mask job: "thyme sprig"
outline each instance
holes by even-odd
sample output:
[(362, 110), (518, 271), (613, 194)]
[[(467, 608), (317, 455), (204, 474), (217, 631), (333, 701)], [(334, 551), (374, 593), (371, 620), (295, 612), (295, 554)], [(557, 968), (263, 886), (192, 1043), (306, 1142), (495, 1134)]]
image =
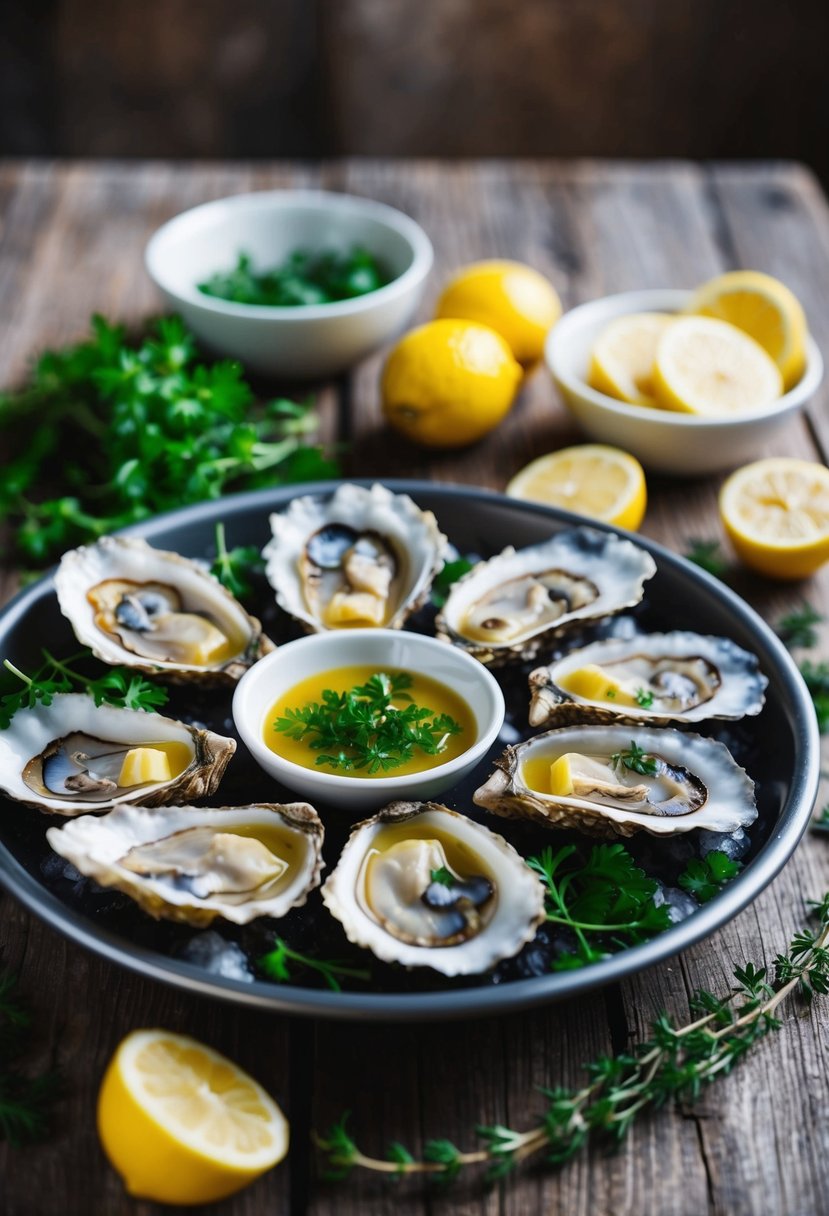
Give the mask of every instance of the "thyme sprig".
[(810, 648), (816, 646), (818, 641), (817, 627), (822, 624), (825, 617), (806, 601), (803, 602), (801, 607), (781, 617), (777, 624), (776, 631), (778, 635), (785, 644), (790, 647)]
[(325, 960), (305, 955), (289, 946), (280, 936), (274, 939), (274, 948), (258, 960), (259, 967), (270, 979), (278, 983), (291, 982), (292, 978), (290, 967), (294, 965), (308, 969), (320, 975), (330, 989), (336, 992), (342, 991), (339, 980), (345, 978), (367, 981), (371, 978), (369, 971), (352, 967), (337, 960)]
[(51, 1106), (59, 1091), (58, 1077), (53, 1071), (33, 1075), (22, 1069), (19, 1062), (28, 1047), (31, 1030), (31, 1014), (17, 992), (17, 977), (7, 970), (0, 970), (0, 1138), (16, 1146), (44, 1139), (47, 1135)]
[(169, 695), (164, 688), (151, 682), (139, 673), (123, 667), (110, 668), (104, 675), (95, 678), (77, 670), (76, 664), (92, 658), (90, 650), (84, 650), (66, 659), (56, 659), (47, 649), (42, 649), (44, 663), (31, 675), (27, 675), (8, 659), (3, 660), (3, 667), (22, 685), (0, 696), (0, 729), (7, 729), (18, 710), (51, 705), (56, 694), (81, 691), (92, 696), (97, 707), (105, 703), (120, 707), (153, 712), (165, 705)]
[(468, 1167), (486, 1167), (485, 1175), (489, 1182), (506, 1176), (527, 1161), (542, 1154), (549, 1166), (561, 1167), (595, 1139), (620, 1144), (636, 1121), (670, 1101), (696, 1101), (705, 1086), (731, 1071), (760, 1040), (783, 1025), (776, 1013), (780, 1006), (797, 997), (806, 1002), (829, 991), (829, 891), (813, 909), (819, 928), (801, 930), (791, 941), (788, 952), (774, 959), (774, 975), (750, 962), (734, 969), (735, 987), (722, 999), (702, 988), (690, 1004), (700, 1016), (680, 1027), (664, 1012), (651, 1025), (651, 1037), (619, 1055), (600, 1057), (585, 1068), (587, 1079), (579, 1089), (551, 1088), (542, 1090), (546, 1103), (536, 1123), (523, 1133), (500, 1124), (476, 1126), (482, 1147), (465, 1152), (446, 1139), (427, 1140), (420, 1158), (399, 1142), (394, 1141), (383, 1158), (364, 1153), (348, 1129), (346, 1113), (324, 1135), (314, 1137), (329, 1166), (329, 1177), (344, 1178), (356, 1167), (392, 1177), (419, 1174), (450, 1182)]
[(407, 690), (413, 686), (414, 679), (408, 672), (378, 673), (373, 674), (365, 683), (342, 693), (326, 688), (322, 693), (322, 701), (287, 709), (273, 723), (274, 729), (295, 740), (307, 740), (309, 746), (317, 753), (315, 764), (328, 766), (338, 771), (366, 770), (370, 773), (398, 768), (412, 757), (416, 749), (427, 755), (435, 755), (443, 750), (447, 738), (462, 731), (461, 725), (450, 716), (416, 704)]
[(571, 931), (575, 949), (559, 956), (552, 965), (552, 970), (572, 970), (606, 958), (613, 948), (618, 949), (637, 944), (665, 930), (670, 924), (669, 908), (653, 903), (658, 884), (636, 866), (632, 857), (622, 844), (600, 844), (592, 847), (585, 861), (575, 845), (566, 845), (555, 851), (549, 845), (538, 855), (528, 859), (527, 864), (541, 877), (546, 889), (545, 903), (547, 920)]

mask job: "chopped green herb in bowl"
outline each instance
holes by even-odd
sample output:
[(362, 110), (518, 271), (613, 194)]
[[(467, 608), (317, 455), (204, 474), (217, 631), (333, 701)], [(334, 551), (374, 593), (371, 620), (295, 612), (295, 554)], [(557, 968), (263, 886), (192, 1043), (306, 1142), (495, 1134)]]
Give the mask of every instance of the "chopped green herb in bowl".
[(313, 252), (299, 249), (293, 251), (279, 264), (269, 269), (257, 270), (250, 255), (240, 251), (235, 268), (228, 271), (215, 273), (197, 286), (203, 294), (240, 304), (263, 306), (289, 307), (332, 303), (365, 295), (386, 285), (393, 278), (379, 260), (361, 246), (352, 246), (348, 251), (326, 250)]

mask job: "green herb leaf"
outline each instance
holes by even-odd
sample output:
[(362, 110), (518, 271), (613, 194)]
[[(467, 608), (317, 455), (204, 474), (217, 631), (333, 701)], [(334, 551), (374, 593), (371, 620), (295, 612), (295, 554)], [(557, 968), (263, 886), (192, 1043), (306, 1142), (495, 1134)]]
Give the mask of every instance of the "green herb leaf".
[(631, 745), (629, 750), (614, 753), (611, 757), (611, 764), (617, 767), (621, 764), (629, 770), (642, 775), (653, 775), (657, 772), (658, 766), (657, 760), (652, 756), (648, 755), (643, 749), (638, 746), (635, 740), (631, 740)]
[(450, 888), (455, 885), (455, 878), (451, 871), (446, 866), (441, 866), (440, 868), (430, 871), (430, 875), (431, 881)]
[(600, 844), (592, 847), (586, 859), (576, 845), (566, 845), (555, 851), (549, 846), (539, 855), (529, 858), (527, 863), (542, 879), (547, 889), (546, 900), (547, 919), (572, 931), (576, 949), (556, 959), (554, 970), (568, 970), (598, 961), (615, 950), (644, 941), (666, 929), (670, 922), (667, 907), (654, 905), (654, 897), (658, 884), (637, 867), (632, 857), (622, 844)]
[(320, 975), (331, 990), (338, 992), (342, 990), (340, 979), (346, 978), (368, 981), (371, 973), (366, 970), (355, 968), (341, 961), (320, 959), (305, 955), (293, 949), (281, 937), (275, 937), (274, 948), (258, 960), (258, 966), (270, 979), (278, 983), (291, 982), (290, 964), (308, 969)]
[(167, 703), (168, 693), (162, 686), (154, 684), (141, 675), (127, 668), (109, 668), (105, 675), (95, 678), (77, 670), (76, 663), (92, 659), (91, 651), (85, 650), (65, 660), (59, 660), (44, 649), (42, 652), (45, 662), (32, 676), (27, 675), (6, 658), (2, 665), (14, 679), (14, 688), (0, 697), (0, 729), (7, 729), (18, 710), (32, 708), (39, 704), (50, 706), (57, 693), (82, 692), (92, 696), (97, 706), (106, 703), (120, 707), (155, 712)]
[(461, 725), (449, 716), (415, 704), (407, 691), (414, 679), (407, 673), (399, 672), (392, 675), (376, 673), (364, 684), (342, 693), (324, 689), (321, 702), (288, 709), (274, 721), (273, 728), (292, 739), (305, 742), (317, 753), (316, 764), (347, 772), (365, 769), (370, 773), (394, 770), (411, 759), (417, 750), (427, 755), (437, 755), (443, 750), (447, 738), (462, 731)]
[(464, 558), (460, 558), (446, 563), (436, 577), (432, 586), (431, 596), (433, 604), (439, 608), (445, 605), (451, 586), (473, 568), (473, 563)]
[(818, 832), (829, 833), (829, 802), (821, 810), (819, 814), (812, 819), (811, 824), (812, 829)]
[(29, 1046), (31, 1019), (29, 1011), (18, 995), (16, 978), (10, 971), (0, 970), (0, 1139), (6, 1139), (13, 1147), (44, 1140), (48, 1137), (51, 1107), (60, 1090), (59, 1078), (55, 1072), (49, 1072), (33, 1075), (23, 1070), (19, 1062), (25, 1056)]
[[(309, 403), (275, 403), (258, 406), (237, 362), (207, 364), (197, 361), (193, 340), (178, 318), (162, 318), (139, 344), (128, 342), (123, 330), (94, 317), (89, 341), (41, 356), (26, 387), (0, 396), (0, 441), (5, 449), (8, 472), (0, 489), (0, 509), (15, 530), (18, 551), (30, 563), (41, 566), (63, 550), (161, 512), (237, 490), (331, 476), (335, 466), (305, 439), (317, 424)], [(50, 497), (42, 498), (39, 487), (48, 485)]]
[(727, 563), (719, 542), (715, 540), (696, 537), (688, 538), (688, 547), (685, 553), (686, 558), (701, 568), (714, 576), (721, 577), (727, 571)]
[(800, 609), (792, 611), (780, 618), (776, 628), (778, 635), (788, 646), (805, 648), (814, 647), (818, 642), (817, 627), (824, 622), (824, 616), (813, 608), (808, 602), (804, 601)]
[(207, 295), (242, 304), (285, 307), (321, 304), (357, 297), (376, 290), (390, 281), (390, 277), (377, 259), (362, 247), (354, 246), (347, 252), (332, 250), (313, 253), (297, 249), (276, 267), (263, 271), (255, 271), (250, 254), (239, 253), (236, 267), (229, 271), (217, 273), (198, 285), (200, 291)]
[(644, 709), (651, 709), (654, 699), (654, 694), (651, 690), (647, 690), (642, 687), (638, 687), (634, 695), (637, 702), (640, 707)]
[(703, 903), (710, 901), (719, 891), (739, 873), (742, 867), (740, 862), (729, 858), (725, 853), (719, 850), (708, 852), (702, 859), (691, 859), (678, 880), (679, 886)]
[(825, 662), (814, 663), (807, 661), (800, 665), (800, 670), (813, 702), (820, 732), (825, 734), (829, 729), (829, 663)]
[(252, 593), (251, 577), (264, 572), (264, 562), (260, 550), (255, 546), (237, 546), (230, 550), (227, 549), (224, 523), (218, 522), (215, 529), (215, 537), (217, 554), (211, 566), (211, 573), (238, 599), (243, 599)]

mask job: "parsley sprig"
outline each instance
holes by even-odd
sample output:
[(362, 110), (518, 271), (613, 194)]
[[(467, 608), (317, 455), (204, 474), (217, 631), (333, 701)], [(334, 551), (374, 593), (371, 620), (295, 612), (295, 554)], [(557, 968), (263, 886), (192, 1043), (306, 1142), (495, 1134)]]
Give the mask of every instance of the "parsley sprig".
[(95, 316), (89, 341), (45, 354), (37, 361), (28, 385), (17, 391), (0, 395), (0, 440), (8, 452), (0, 495), (0, 513), (15, 527), (19, 553), (33, 565), (42, 565), (68, 547), (95, 538), (158, 513), (237, 490), (331, 476), (337, 469), (305, 440), (317, 424), (309, 404), (278, 400), (258, 407), (238, 362), (203, 363), (197, 358), (194, 341), (178, 318), (162, 318), (147, 337), (136, 344), (128, 340), (124, 329)]
[(367, 981), (371, 978), (369, 971), (352, 967), (337, 960), (325, 960), (305, 955), (289, 946), (280, 936), (274, 939), (274, 948), (258, 960), (259, 967), (270, 979), (278, 983), (292, 982), (290, 967), (294, 965), (313, 971), (320, 975), (331, 990), (338, 992), (342, 991), (340, 979), (347, 978)]
[(800, 670), (812, 699), (821, 733), (829, 732), (829, 662), (824, 661), (814, 662), (807, 660), (801, 664)]
[(49, 651), (42, 649), (44, 663), (31, 675), (27, 675), (6, 658), (3, 663), (4, 669), (22, 685), (0, 696), (0, 729), (7, 729), (18, 710), (51, 705), (56, 694), (81, 691), (92, 696), (97, 707), (105, 702), (118, 707), (154, 712), (167, 703), (169, 693), (162, 687), (152, 683), (139, 673), (123, 667), (110, 668), (103, 676), (91, 677), (77, 670), (76, 664), (91, 657), (91, 651), (85, 650), (63, 660), (56, 659)]
[(412, 758), (416, 749), (427, 755), (436, 755), (442, 750), (448, 737), (461, 732), (462, 726), (450, 716), (416, 704), (407, 690), (413, 685), (413, 677), (407, 672), (375, 673), (364, 683), (342, 693), (327, 689), (322, 692), (322, 701), (288, 709), (274, 721), (274, 729), (295, 740), (304, 741), (317, 753), (316, 764), (347, 772), (366, 769), (369, 774), (396, 769)]
[(654, 775), (657, 771), (658, 766), (655, 757), (649, 755), (632, 739), (630, 748), (613, 754), (611, 758), (611, 764), (615, 767), (622, 765), (630, 771), (643, 775)]
[(722, 577), (727, 571), (728, 565), (718, 540), (695, 537), (690, 537), (685, 555), (687, 559), (709, 573), (717, 577)]
[(696, 1102), (702, 1089), (721, 1075), (727, 1075), (764, 1037), (784, 1025), (776, 1013), (784, 1004), (798, 997), (805, 1002), (829, 992), (829, 892), (814, 909), (819, 927), (803, 929), (793, 937), (787, 953), (776, 956), (773, 972), (749, 962), (734, 969), (734, 988), (722, 998), (706, 990), (697, 991), (690, 1006), (699, 1016), (682, 1026), (664, 1012), (651, 1025), (650, 1037), (616, 1056), (602, 1056), (586, 1066), (584, 1084), (571, 1090), (555, 1086), (540, 1091), (545, 1104), (534, 1125), (522, 1132), (500, 1124), (476, 1126), (475, 1131), (483, 1146), (464, 1152), (451, 1141), (438, 1138), (427, 1140), (419, 1157), (395, 1140), (381, 1158), (363, 1152), (347, 1124), (347, 1113), (315, 1141), (327, 1160), (330, 1178), (344, 1179), (357, 1167), (393, 1178), (413, 1174), (427, 1175), (448, 1183), (469, 1167), (484, 1167), (488, 1182), (508, 1176), (519, 1166), (543, 1154), (548, 1165), (559, 1168), (596, 1140), (619, 1145), (637, 1121), (671, 1101)]
[(678, 880), (678, 885), (702, 903), (709, 902), (729, 882), (738, 874), (742, 867), (739, 861), (731, 859), (722, 850), (713, 850), (700, 859), (691, 859)]
[(236, 546), (228, 551), (224, 523), (218, 522), (215, 529), (215, 538), (217, 554), (211, 566), (211, 573), (238, 599), (242, 599), (251, 594), (253, 589), (251, 579), (264, 570), (264, 561), (257, 546)]
[(632, 857), (621, 843), (594, 845), (585, 861), (575, 845), (566, 845), (555, 851), (547, 846), (540, 855), (529, 858), (527, 863), (542, 879), (546, 888), (546, 915), (548, 921), (572, 931), (575, 949), (562, 955), (553, 963), (553, 970), (571, 970), (605, 959), (612, 950), (640, 943), (668, 928), (670, 924), (669, 909), (653, 903), (658, 884), (637, 867)]
[(215, 273), (207, 280), (198, 285), (200, 291), (207, 295), (243, 304), (286, 307), (326, 303), (357, 297), (378, 289), (391, 280), (377, 258), (357, 245), (347, 251), (331, 250), (315, 251), (295, 250), (276, 266), (261, 271), (254, 268), (253, 260), (247, 252), (239, 253), (235, 267)]

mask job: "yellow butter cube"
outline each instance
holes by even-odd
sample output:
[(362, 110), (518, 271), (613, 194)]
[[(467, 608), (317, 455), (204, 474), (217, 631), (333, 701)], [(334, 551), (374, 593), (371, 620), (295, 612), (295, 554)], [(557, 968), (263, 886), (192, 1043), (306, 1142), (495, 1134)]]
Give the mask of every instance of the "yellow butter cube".
[(169, 758), (164, 751), (150, 747), (137, 747), (129, 750), (124, 757), (117, 784), (122, 787), (130, 787), (142, 784), (169, 781), (172, 776)]
[(550, 794), (557, 796), (569, 796), (573, 794), (574, 787), (570, 753), (565, 753), (550, 765)]
[(561, 688), (572, 695), (588, 701), (605, 703), (629, 707), (637, 704), (635, 697), (628, 692), (621, 683), (597, 665), (591, 664), (565, 674), (560, 680)]

